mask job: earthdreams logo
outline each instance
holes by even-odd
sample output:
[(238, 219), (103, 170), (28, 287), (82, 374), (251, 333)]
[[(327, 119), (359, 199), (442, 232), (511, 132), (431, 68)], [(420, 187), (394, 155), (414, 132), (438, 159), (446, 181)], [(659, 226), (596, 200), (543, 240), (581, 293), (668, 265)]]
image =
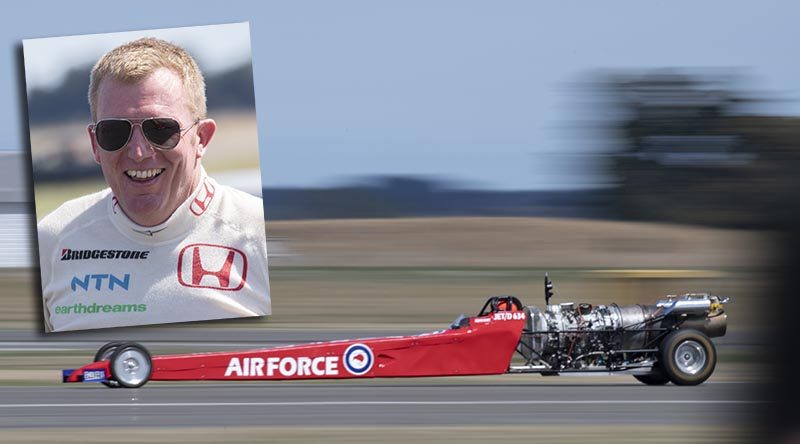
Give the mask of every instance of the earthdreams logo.
[(102, 304), (94, 303), (90, 304), (76, 303), (69, 305), (64, 305), (56, 306), (54, 310), (55, 314), (64, 315), (102, 314), (109, 313), (130, 313), (147, 312), (147, 304)]

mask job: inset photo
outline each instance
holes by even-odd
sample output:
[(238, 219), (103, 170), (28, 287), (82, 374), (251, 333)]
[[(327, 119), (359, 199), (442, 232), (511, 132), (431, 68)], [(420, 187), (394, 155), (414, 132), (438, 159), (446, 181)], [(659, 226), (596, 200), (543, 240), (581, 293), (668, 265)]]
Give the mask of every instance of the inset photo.
[(267, 253), (249, 31), (248, 23), (23, 40), (24, 55), (45, 331), (51, 332), (271, 315)]

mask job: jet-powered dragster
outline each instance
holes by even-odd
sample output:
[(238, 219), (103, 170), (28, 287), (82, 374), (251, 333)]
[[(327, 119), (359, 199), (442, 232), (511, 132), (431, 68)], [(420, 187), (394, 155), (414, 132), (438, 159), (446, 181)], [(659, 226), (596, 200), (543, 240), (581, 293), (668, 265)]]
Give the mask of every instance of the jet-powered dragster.
[(596, 305), (581, 303), (550, 304), (553, 283), (545, 276), (545, 307), (525, 306), (514, 296), (491, 296), (475, 317), (459, 316), (447, 329), (424, 334), (323, 342), (240, 351), (151, 356), (145, 347), (136, 343), (112, 342), (98, 349), (93, 362), (77, 369), (63, 370), (63, 382), (100, 382), (110, 387), (139, 387), (150, 381), (229, 380), (280, 380), (487, 375), (510, 373), (538, 373), (549, 375), (572, 372), (626, 372), (647, 385), (661, 385), (670, 382), (680, 385), (698, 385), (710, 377), (717, 362), (716, 349), (710, 338), (724, 335), (728, 326), (724, 305), (729, 299), (707, 294), (689, 294), (667, 297), (651, 305)]

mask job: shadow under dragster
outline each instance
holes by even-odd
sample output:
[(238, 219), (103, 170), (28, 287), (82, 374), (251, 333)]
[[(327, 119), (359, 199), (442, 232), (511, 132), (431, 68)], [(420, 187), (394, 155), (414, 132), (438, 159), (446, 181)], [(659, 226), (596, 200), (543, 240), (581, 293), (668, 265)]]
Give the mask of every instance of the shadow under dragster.
[(140, 387), (149, 381), (202, 380), (279, 380), (486, 375), (509, 373), (539, 373), (545, 375), (579, 372), (626, 372), (647, 385), (697, 385), (708, 379), (714, 370), (718, 358), (711, 338), (725, 335), (728, 319), (723, 306), (729, 299), (707, 294), (670, 296), (651, 305), (599, 305), (567, 303), (550, 304), (553, 283), (545, 276), (545, 309), (524, 305), (514, 296), (491, 296), (476, 317), (459, 316), (448, 329), (416, 335), (333, 341), (242, 351), (151, 356), (143, 346), (135, 343), (112, 342), (98, 349), (93, 362), (77, 369), (63, 370), (63, 382), (100, 382), (110, 387)]

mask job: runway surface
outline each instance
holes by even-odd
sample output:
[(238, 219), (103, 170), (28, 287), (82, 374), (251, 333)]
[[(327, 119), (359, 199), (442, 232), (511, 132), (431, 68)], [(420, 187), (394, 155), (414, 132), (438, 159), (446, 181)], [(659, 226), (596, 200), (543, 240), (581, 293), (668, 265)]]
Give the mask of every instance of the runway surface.
[[(758, 397), (763, 387), (751, 378), (737, 378), (736, 372), (725, 372), (696, 387), (647, 387), (627, 375), (608, 375), (543, 377), (539, 375), (510, 375), (479, 377), (326, 381), (206, 382), (184, 383), (152, 382), (139, 389), (110, 389), (98, 384), (0, 387), (0, 428), (34, 428), (130, 426), (167, 427), (199, 426), (220, 427), (260, 426), (349, 427), (386, 426), (446, 426), (551, 425), (558, 424), (743, 426), (766, 401)], [(51, 335), (9, 330), (0, 331), (0, 351), (9, 353), (44, 352), (75, 353), (75, 368), (89, 361), (98, 345), (111, 340), (132, 340), (142, 342), (155, 353), (172, 350), (195, 351), (269, 347), (281, 344), (360, 337), (369, 337), (420, 332), (376, 331), (279, 331), (236, 329), (160, 329), (146, 330), (120, 330)], [(720, 351), (758, 346), (751, 337), (732, 335), (715, 341)], [(54, 368), (54, 379), (60, 373)]]
[(346, 426), (415, 425), (662, 424), (709, 425), (742, 424), (761, 403), (756, 396), (759, 386), (749, 383), (708, 383), (695, 387), (649, 387), (620, 376), (610, 376), (608, 381), (588, 382), (576, 376), (532, 380), (528, 375), (524, 384), (514, 380), (516, 375), (507, 375), (484, 382), (460, 383), (456, 381), (415, 383), (411, 380), (297, 383), (266, 382), (260, 383), (151, 383), (139, 389), (108, 389), (100, 385), (79, 384), (60, 387), (0, 387), (0, 427), (96, 427), (112, 425), (183, 426)]

